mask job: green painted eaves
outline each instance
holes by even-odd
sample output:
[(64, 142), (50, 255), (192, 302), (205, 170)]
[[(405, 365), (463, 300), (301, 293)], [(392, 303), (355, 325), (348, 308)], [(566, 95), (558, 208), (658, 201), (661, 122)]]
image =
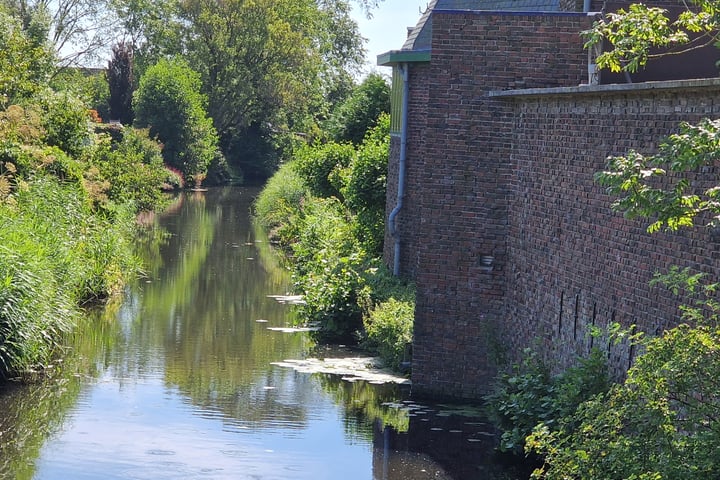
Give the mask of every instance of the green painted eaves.
[(377, 60), (377, 64), (380, 66), (390, 66), (405, 63), (416, 63), (429, 62), (431, 58), (431, 52), (428, 48), (427, 50), (394, 50), (378, 55)]

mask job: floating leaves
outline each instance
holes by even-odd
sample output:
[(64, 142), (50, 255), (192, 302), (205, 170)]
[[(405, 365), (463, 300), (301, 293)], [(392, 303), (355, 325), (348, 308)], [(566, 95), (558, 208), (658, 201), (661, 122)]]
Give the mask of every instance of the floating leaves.
[(346, 358), (335, 358), (317, 359), (311, 358), (303, 360), (287, 360), (280, 362), (273, 362), (272, 364), (280, 367), (291, 368), (299, 372), (310, 373), (320, 373), (341, 375), (344, 380), (352, 382), (361, 380), (376, 384), (392, 383), (403, 384), (410, 384), (410, 380), (404, 377), (398, 376), (387, 370), (383, 369), (380, 360), (374, 357), (348, 357)]

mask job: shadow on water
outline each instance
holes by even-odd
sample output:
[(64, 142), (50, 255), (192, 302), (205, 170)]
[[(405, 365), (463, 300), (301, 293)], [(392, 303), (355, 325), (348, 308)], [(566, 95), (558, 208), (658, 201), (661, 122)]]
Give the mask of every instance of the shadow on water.
[(29, 479), (81, 478), (126, 479), (199, 478), (393, 480), (443, 479), (458, 480), (527, 478), (527, 473), (498, 461), (493, 452), (494, 439), (477, 409), (440, 404), (414, 403), (407, 387), (343, 381), (339, 376), (301, 373), (271, 364), (289, 358), (302, 359), (314, 349), (306, 334), (273, 332), (267, 327), (284, 327), (291, 321), (289, 309), (268, 296), (290, 293), (290, 279), (271, 254), (264, 239), (253, 229), (248, 213), (256, 190), (228, 188), (181, 195), (168, 213), (158, 217), (137, 243), (147, 267), (146, 275), (128, 288), (125, 297), (86, 317), (68, 339), (67, 353), (47, 377), (31, 385), (0, 385), (0, 478)]

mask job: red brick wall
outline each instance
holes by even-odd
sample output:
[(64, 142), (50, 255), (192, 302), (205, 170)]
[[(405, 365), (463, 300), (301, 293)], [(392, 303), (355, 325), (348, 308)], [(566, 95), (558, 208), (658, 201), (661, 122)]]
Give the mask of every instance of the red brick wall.
[[(421, 121), (420, 138), (409, 139), (408, 162), (408, 191), (403, 212), (403, 266), (405, 274), (414, 274), (418, 291), (415, 330), (413, 380), (416, 390), (426, 393), (473, 397), (487, 390), (487, 385), (495, 373), (495, 361), (505, 339), (500, 335), (507, 295), (506, 266), (508, 251), (510, 189), (513, 170), (509, 161), (514, 123), (512, 103), (487, 97), (490, 90), (554, 86), (575, 86), (587, 79), (587, 59), (578, 32), (588, 27), (591, 19), (583, 15), (565, 14), (547, 15), (466, 13), (436, 13), (433, 17), (432, 63), (418, 74), (427, 84), (426, 120), (410, 117), (411, 122)], [(481, 263), (481, 256), (494, 256), (493, 271), (485, 272)]]
[[(634, 324), (644, 331), (653, 334), (666, 328), (677, 319), (677, 299), (660, 287), (650, 288), (649, 282), (656, 271), (666, 271), (670, 265), (689, 266), (701, 271), (717, 273), (720, 257), (718, 240), (705, 230), (674, 234), (647, 234), (644, 222), (627, 220), (610, 209), (611, 198), (593, 180), (593, 174), (604, 168), (606, 156), (624, 154), (629, 148), (651, 153), (662, 138), (677, 130), (680, 121), (692, 121), (720, 115), (720, 104), (717, 100), (719, 86), (702, 90), (682, 89), (669, 91), (647, 90), (614, 93), (606, 91), (591, 94), (553, 95), (516, 99), (513, 151), (510, 158), (513, 167), (509, 214), (506, 321), (510, 351), (517, 352), (539, 339), (548, 359), (558, 367), (568, 367), (578, 353), (587, 353), (592, 343), (586, 335), (589, 324), (603, 327), (613, 320), (628, 326)], [(633, 354), (626, 345), (610, 349), (612, 365), (619, 376), (627, 369)], [(717, 179), (720, 169), (706, 169), (702, 178)], [(592, 340), (594, 346), (607, 347), (607, 340)], [(706, 180), (696, 179), (700, 186)]]
[[(401, 273), (416, 279), (417, 293), (413, 375), (415, 392), (476, 398), (487, 390), (497, 368), (517, 360), (523, 348), (539, 342), (547, 359), (558, 369), (567, 366), (592, 346), (609, 347), (606, 339), (588, 339), (587, 326), (603, 327), (613, 320), (655, 334), (677, 318), (677, 300), (660, 289), (647, 286), (654, 271), (676, 264), (713, 272), (720, 263), (718, 240), (705, 233), (646, 235), (643, 223), (627, 221), (609, 209), (611, 200), (593, 180), (593, 173), (603, 168), (607, 155), (625, 153), (629, 148), (652, 149), (662, 137), (675, 130), (679, 121), (720, 115), (719, 87), (712, 89), (652, 90), (503, 97), (489, 96), (488, 92), (520, 88), (575, 86), (585, 81), (587, 57), (577, 33), (587, 27), (591, 19), (581, 15), (499, 15), (438, 13), (433, 18), (434, 37), (431, 63), (412, 65), (407, 166), (407, 190), (399, 220), (402, 238)], [(388, 212), (395, 204), (399, 138), (393, 138), (388, 180)], [(626, 344), (608, 348), (616, 374), (624, 372), (635, 354)], [(481, 256), (494, 256), (493, 271), (484, 271)], [(392, 240), (386, 239), (386, 259), (392, 265)]]

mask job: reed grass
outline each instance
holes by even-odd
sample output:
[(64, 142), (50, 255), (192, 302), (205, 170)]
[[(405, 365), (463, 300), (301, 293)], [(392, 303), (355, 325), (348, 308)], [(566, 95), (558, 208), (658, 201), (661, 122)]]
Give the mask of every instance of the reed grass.
[(94, 211), (81, 185), (62, 182), (52, 176), (39, 176), (28, 181), (13, 197), (13, 202), (0, 203), (0, 380), (40, 368), (49, 362), (58, 347), (61, 334), (71, 329), (80, 313), (78, 305), (105, 298), (121, 285), (127, 274), (137, 268), (137, 261), (133, 258), (130, 241), (133, 226), (131, 213), (120, 208), (113, 211)]

